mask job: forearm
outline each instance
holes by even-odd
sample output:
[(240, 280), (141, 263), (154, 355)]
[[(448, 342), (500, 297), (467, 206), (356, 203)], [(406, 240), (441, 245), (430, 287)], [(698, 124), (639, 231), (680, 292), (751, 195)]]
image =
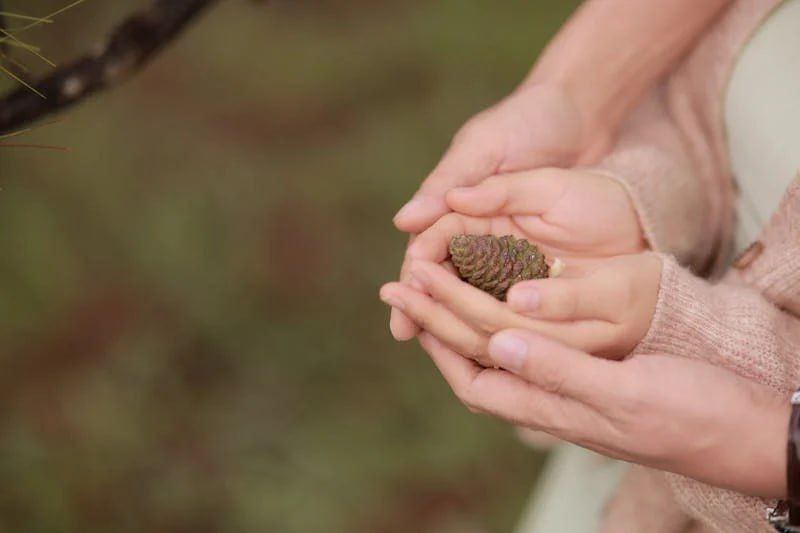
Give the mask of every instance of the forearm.
[(587, 127), (602, 127), (614, 131), (625, 116), (635, 107), (650, 88), (677, 64), (730, 0), (676, 0), (653, 2), (649, 0), (589, 0), (577, 11), (547, 48), (523, 84), (540, 83), (554, 83), (563, 87), (576, 102), (583, 114)]

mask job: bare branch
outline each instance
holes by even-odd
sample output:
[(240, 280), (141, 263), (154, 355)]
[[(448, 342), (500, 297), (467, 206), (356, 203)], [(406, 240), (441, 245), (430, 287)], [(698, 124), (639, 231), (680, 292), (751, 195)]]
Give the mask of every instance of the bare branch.
[(67, 108), (97, 92), (107, 88), (138, 71), (179, 34), (193, 20), (217, 0), (156, 0), (151, 7), (128, 18), (113, 30), (105, 45), (96, 51), (50, 72), (46, 77), (31, 84), (44, 98), (27, 88), (21, 87), (13, 90), (0, 99), (0, 134), (15, 131), (44, 116)]

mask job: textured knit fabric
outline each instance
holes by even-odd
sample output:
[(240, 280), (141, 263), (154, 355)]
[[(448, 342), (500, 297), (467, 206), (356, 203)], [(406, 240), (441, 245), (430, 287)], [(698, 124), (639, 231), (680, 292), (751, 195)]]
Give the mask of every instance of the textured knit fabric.
[[(780, 0), (738, 0), (719, 18), (675, 72), (627, 121), (614, 152), (594, 170), (619, 179), (629, 190), (652, 249), (673, 255), (693, 272), (721, 276), (729, 262), (734, 220), (735, 189), (730, 174), (722, 115), (722, 98), (737, 54), (754, 31)], [(786, 392), (800, 382), (800, 194), (800, 180), (789, 187), (783, 203), (762, 234), (763, 252), (745, 269), (732, 271), (715, 284), (700, 279), (671, 259), (665, 260), (657, 307), (651, 328), (635, 353), (664, 352), (705, 360)], [(603, 531), (682, 533), (693, 531), (732, 533), (770, 531), (764, 518), (767, 502), (709, 486), (687, 478), (634, 467), (606, 508)]]
[[(732, 270), (722, 282), (713, 285), (697, 278), (671, 260), (665, 260), (656, 312), (649, 332), (635, 353), (669, 353), (703, 360), (729, 368), (743, 376), (765, 384), (789, 395), (800, 380), (800, 317), (796, 315), (800, 301), (800, 225), (797, 218), (800, 213), (800, 180), (795, 180), (788, 190), (781, 205), (763, 233), (764, 251), (744, 271)], [(763, 518), (768, 502), (746, 497), (729, 491), (711, 488), (701, 483), (676, 475), (665, 475), (680, 506), (718, 531), (770, 531)]]

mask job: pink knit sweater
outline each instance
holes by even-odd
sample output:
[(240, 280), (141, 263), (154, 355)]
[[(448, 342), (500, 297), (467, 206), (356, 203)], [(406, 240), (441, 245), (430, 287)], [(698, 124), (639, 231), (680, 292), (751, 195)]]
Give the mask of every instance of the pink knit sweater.
[[(656, 313), (646, 339), (636, 348), (637, 353), (663, 352), (706, 360), (787, 393), (800, 384), (800, 179), (793, 181), (781, 205), (761, 236), (758, 243), (726, 273), (734, 218), (735, 188), (730, 176), (722, 117), (722, 98), (733, 64), (743, 44), (780, 0), (737, 0), (707, 33), (683, 63), (627, 121), (615, 150), (595, 169), (623, 182), (630, 192), (652, 248), (675, 256), (665, 261)], [(607, 506), (603, 531), (673, 533), (690, 531), (745, 532), (771, 531), (764, 518), (768, 502), (716, 488), (679, 476), (633, 466), (615, 496)], [(722, 279), (710, 284), (679, 265)]]

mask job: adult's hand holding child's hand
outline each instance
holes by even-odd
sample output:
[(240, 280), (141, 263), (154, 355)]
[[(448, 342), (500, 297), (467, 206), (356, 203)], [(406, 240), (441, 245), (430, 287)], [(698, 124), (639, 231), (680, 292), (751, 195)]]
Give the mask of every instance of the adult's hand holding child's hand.
[(621, 359), (628, 355), (647, 333), (654, 313), (659, 289), (662, 261), (658, 255), (643, 253), (606, 259), (576, 267), (570, 267), (564, 277), (519, 282), (510, 289), (506, 304), (460, 280), (444, 266), (428, 261), (414, 261), (409, 270), (423, 290), (418, 290), (402, 283), (391, 283), (384, 286), (380, 294), (385, 302), (402, 310), (423, 329), (449, 348), (486, 366), (494, 364), (488, 354), (489, 338), (502, 329), (517, 328), (543, 334), (580, 350), (613, 359)]
[[(594, 163), (609, 150), (612, 142), (612, 131), (594, 125), (589, 127), (586, 114), (562, 87), (543, 83), (526, 83), (496, 105), (478, 114), (467, 122), (454, 137), (452, 143), (438, 164), (411, 199), (395, 216), (394, 223), (402, 231), (414, 234), (422, 232), (452, 209), (445, 200), (446, 193), (456, 187), (472, 186), (494, 175), (552, 166), (567, 167)], [(409, 340), (419, 332), (413, 323), (399, 311), (393, 310), (391, 324), (393, 335), (399, 340)], [(411, 282), (404, 268), (400, 279)]]
[[(647, 248), (638, 217), (625, 188), (614, 179), (585, 170), (565, 170), (549, 168), (492, 177), (473, 187), (457, 188), (447, 193), (446, 202), (456, 213), (445, 215), (419, 236), (408, 248), (401, 278), (409, 287), (424, 290), (420, 282), (411, 276), (409, 268), (413, 261), (420, 260), (439, 263), (446, 260), (449, 241), (453, 236), (461, 233), (502, 235), (512, 234), (540, 245), (549, 257), (560, 257), (572, 268), (613, 255), (637, 253)], [(405, 315), (395, 314), (391, 323), (393, 333), (398, 340), (406, 340), (418, 333), (418, 326)]]
[(445, 195), (451, 188), (474, 185), (493, 175), (552, 166), (565, 167), (593, 163), (609, 149), (611, 142), (611, 133), (597, 128), (587, 131), (581, 111), (565, 90), (556, 86), (543, 84), (524, 85), (500, 102), (470, 119), (455, 135), (448, 150), (408, 203), (401, 208), (394, 218), (395, 225), (403, 232), (420, 233), (450, 210), (445, 201)]
[[(421, 342), (459, 399), (472, 411), (491, 414), (517, 425), (545, 432), (609, 456), (688, 476), (710, 484), (765, 498), (785, 497), (786, 421), (790, 415), (787, 397), (759, 383), (744, 379), (729, 370), (684, 357), (657, 354), (637, 355), (623, 361), (611, 361), (595, 357), (530, 331), (513, 329), (496, 333), (489, 344), (490, 359), (501, 369), (485, 368), (449, 349), (426, 331), (419, 336)], [(750, 463), (760, 465), (756, 471), (740, 467)]]

